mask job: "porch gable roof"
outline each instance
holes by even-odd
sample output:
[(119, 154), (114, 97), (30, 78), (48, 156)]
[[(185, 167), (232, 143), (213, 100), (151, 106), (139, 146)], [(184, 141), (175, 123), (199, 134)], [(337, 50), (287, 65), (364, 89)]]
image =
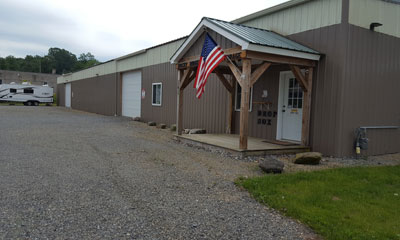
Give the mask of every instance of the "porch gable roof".
[(247, 50), (273, 54), (285, 56), (294, 57), (312, 60), (319, 60), (321, 54), (316, 51), (303, 45), (289, 39), (272, 31), (247, 26), (210, 18), (204, 17), (197, 26), (171, 58), (171, 64), (176, 64), (184, 55), (202, 34), (207, 29), (212, 30), (232, 41), (241, 46), (241, 50)]

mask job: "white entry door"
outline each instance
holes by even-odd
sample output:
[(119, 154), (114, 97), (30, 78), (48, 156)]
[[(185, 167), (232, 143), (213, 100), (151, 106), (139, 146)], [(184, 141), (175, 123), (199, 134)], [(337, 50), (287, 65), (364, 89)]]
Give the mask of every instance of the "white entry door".
[(71, 83), (67, 83), (66, 85), (65, 83), (65, 107), (66, 107), (70, 108), (71, 106)]
[(133, 117), (141, 117), (141, 72), (137, 71), (133, 72), (124, 73), (122, 77), (122, 116)]
[(281, 72), (280, 87), (280, 101), (279, 105), (280, 119), (280, 133), (278, 129), (278, 136), (282, 140), (301, 141), (302, 120), (303, 98), (303, 92), (301, 87), (298, 82), (294, 76), (291, 72)]

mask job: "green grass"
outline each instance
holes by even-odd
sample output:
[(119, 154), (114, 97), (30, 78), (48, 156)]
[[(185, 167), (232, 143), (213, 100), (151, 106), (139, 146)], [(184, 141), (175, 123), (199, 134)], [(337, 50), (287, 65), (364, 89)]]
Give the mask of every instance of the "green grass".
[(238, 179), (236, 183), (245, 188), (259, 201), (273, 208), (277, 209), (286, 215), (295, 218), (308, 225), (326, 239), (400, 239), (400, 166), (392, 166), (388, 167), (370, 167), (344, 168), (320, 171), (278, 175), (268, 175), (261, 177), (246, 179)]

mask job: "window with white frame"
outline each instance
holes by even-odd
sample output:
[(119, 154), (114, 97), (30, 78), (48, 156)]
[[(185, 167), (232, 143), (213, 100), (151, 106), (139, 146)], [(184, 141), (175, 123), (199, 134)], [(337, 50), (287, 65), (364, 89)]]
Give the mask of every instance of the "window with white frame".
[[(241, 86), (236, 81), (236, 86), (235, 103), (235, 111), (240, 111), (241, 101)], [(250, 90), (250, 94), (249, 107), (249, 111), (252, 111), (252, 103), (253, 93), (253, 89), (251, 86)]]
[(153, 83), (152, 86), (152, 105), (155, 106), (161, 106), (162, 102), (162, 83)]

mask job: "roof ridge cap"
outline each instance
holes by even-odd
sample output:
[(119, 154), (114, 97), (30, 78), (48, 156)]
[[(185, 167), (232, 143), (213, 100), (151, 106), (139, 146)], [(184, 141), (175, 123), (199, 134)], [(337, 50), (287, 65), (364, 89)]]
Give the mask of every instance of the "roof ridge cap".
[(228, 23), (234, 25), (240, 26), (252, 29), (260, 30), (268, 32), (274, 32), (274, 31), (266, 29), (258, 28), (245, 25), (231, 22), (223, 20), (207, 17), (203, 17), (203, 19), (209, 19), (223, 22)]

